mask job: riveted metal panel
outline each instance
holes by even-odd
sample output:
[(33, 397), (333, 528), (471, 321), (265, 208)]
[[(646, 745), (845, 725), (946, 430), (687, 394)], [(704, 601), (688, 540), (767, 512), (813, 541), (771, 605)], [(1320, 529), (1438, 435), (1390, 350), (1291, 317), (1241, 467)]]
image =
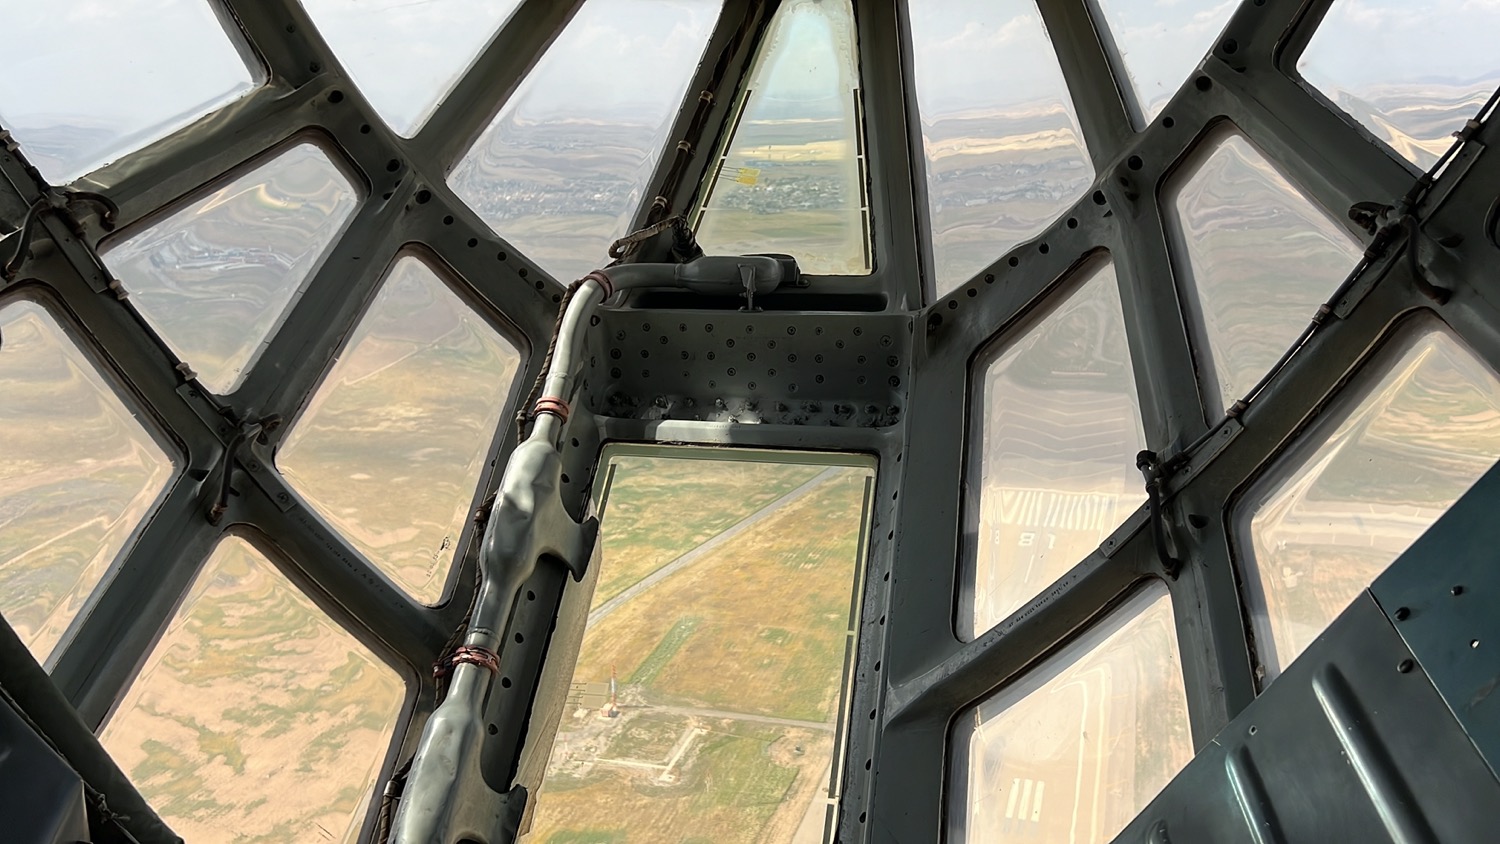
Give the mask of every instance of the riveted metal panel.
[(1484, 841), (1500, 798), (1500, 786), (1459, 724), (1442, 706), (1435, 688), (1371, 595), (1366, 591), (1257, 700), (1242, 711), (1114, 841), (1123, 842), (1205, 841), (1253, 844), (1312, 841), (1411, 842)]

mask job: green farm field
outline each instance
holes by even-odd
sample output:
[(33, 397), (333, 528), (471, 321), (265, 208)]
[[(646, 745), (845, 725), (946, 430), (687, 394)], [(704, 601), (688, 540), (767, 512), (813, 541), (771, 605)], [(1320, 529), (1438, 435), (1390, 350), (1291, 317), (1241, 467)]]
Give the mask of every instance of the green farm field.
[[(630, 601), (590, 630), (580, 656), (574, 679), (587, 682), (608, 681), (612, 667), (620, 678), (631, 678), (645, 666), (643, 690), (652, 700), (814, 722), (829, 722), (836, 704), (848, 625), (853, 568), (858, 542), (857, 529), (827, 530), (826, 525), (858, 525), (864, 477), (848, 471), (771, 515), (742, 536)], [(689, 616), (699, 619), (685, 634), (676, 623)], [(667, 639), (672, 652), (663, 659), (657, 648)]]
[(757, 463), (639, 457), (621, 457), (614, 460), (616, 474), (604, 515), (611, 520), (603, 538), (603, 561), (593, 601), (595, 606), (613, 597), (667, 563), (698, 546), (819, 474), (823, 467), (794, 464)]
[[(565, 711), (527, 841), (533, 844), (588, 842), (791, 842), (800, 829), (819, 825), (833, 748), (859, 543), (866, 470), (814, 466), (620, 457), (604, 516), (605, 556), (595, 608), (630, 588), (627, 599), (590, 627), (582, 647), (574, 683), (619, 682), (618, 717), (603, 717), (594, 710)], [(739, 534), (673, 566), (673, 561), (738, 525)], [(670, 565), (666, 575), (642, 580)]]

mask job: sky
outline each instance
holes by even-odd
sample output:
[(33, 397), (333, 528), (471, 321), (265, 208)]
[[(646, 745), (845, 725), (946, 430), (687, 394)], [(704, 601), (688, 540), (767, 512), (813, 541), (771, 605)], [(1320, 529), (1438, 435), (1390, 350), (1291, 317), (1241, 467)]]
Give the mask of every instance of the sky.
[[(59, 125), (110, 130), (115, 137), (86, 149), (56, 152), (43, 171), (50, 177), (74, 177), (242, 95), (263, 79), (261, 68), (248, 68), (206, 0), (0, 0), (0, 14), (13, 48), (0, 55), (0, 120), (25, 143), (27, 134)], [(534, 76), (524, 83), (512, 107), (520, 119), (597, 118), (635, 108), (673, 107), (719, 13), (720, 0), (588, 0)], [(410, 134), (513, 11), (519, 0), (303, 0), (329, 41), (382, 114), (399, 131)], [(1500, 0), (1337, 0), (1300, 66), (1317, 85), (1353, 88), (1423, 79), (1464, 81), (1500, 77)], [(923, 118), (1062, 98), (1060, 72), (1033, 0), (910, 0)], [(1236, 5), (1234, 0), (1096, 0), (1145, 105), (1169, 96), (1204, 54)]]

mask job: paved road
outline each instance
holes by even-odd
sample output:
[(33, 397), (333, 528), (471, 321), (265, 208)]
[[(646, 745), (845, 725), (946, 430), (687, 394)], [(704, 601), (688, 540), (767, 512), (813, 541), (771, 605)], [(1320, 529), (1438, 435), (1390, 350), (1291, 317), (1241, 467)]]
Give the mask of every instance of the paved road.
[(829, 732), (833, 732), (836, 726), (832, 723), (816, 722), (747, 713), (700, 708), (657, 705), (649, 704), (640, 708), (648, 711), (676, 715), (718, 719), (735, 720)]
[(733, 541), (781, 508), (809, 494), (844, 471), (844, 467), (834, 467), (820, 473), (808, 481), (778, 498), (714, 537), (663, 566), (594, 609), (587, 618), (586, 629), (592, 627), (625, 604), (672, 575), (700, 561), (723, 545)]

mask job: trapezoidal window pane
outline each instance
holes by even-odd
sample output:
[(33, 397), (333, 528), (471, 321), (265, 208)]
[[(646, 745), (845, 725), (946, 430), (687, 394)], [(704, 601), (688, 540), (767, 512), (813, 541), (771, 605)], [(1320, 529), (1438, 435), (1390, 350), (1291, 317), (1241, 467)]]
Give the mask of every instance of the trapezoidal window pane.
[(521, 0), (440, 0), (414, 3), (410, 0), (299, 0), (355, 84), (389, 126), (399, 134), (409, 137), (416, 133), (518, 6)]
[(824, 823), (837, 802), (841, 757), (835, 744), (843, 729), (868, 515), (866, 502), (873, 484), (872, 462), (843, 455), (814, 456), (676, 448), (625, 448), (605, 452), (607, 487), (601, 490), (603, 555), (584, 640), (527, 841), (701, 841), (770, 844), (824, 840)]
[(0, 464), (0, 613), (40, 662), (47, 659), (173, 475), (173, 462), (47, 310), (33, 301), (19, 300), (0, 306), (0, 453), (6, 457)]
[(397, 260), (332, 368), (279, 449), (275, 462), (290, 483), (323, 517), (390, 578), (419, 601), (435, 604), (440, 598), (519, 364), (518, 350), (467, 304), (421, 260), (408, 256)]
[(1500, 82), (1500, 54), (1495, 45), (1500, 32), (1500, 4), (1470, 0), (1335, 0), (1297, 62), (1297, 73), (1382, 141), (1423, 170), (1431, 166), (1453, 141), (1451, 135), (1475, 115)]
[(1257, 650), (1269, 678), (1278, 675), (1364, 589), (1500, 458), (1500, 377), (1440, 327), (1419, 323), (1424, 327), (1411, 331), (1377, 356), (1333, 410), (1320, 414), (1316, 423), (1235, 506), (1237, 532), (1247, 562), (1251, 612), (1257, 631)]
[(1363, 248), (1302, 195), (1242, 135), (1225, 132), (1207, 143), (1194, 162), (1170, 178), (1163, 191), (1174, 211), (1192, 285), (1183, 291), (1199, 337), (1197, 357), (1205, 395), (1219, 398), (1218, 414), (1248, 393), (1305, 328), (1315, 312), (1359, 260)]
[(1018, 244), (1041, 233), (1081, 196), (1095, 176), (1066, 82), (1034, 0), (973, 1), (915, 0), (909, 4), (918, 108), (920, 113), (937, 295), (944, 295), (969, 280)]
[(1207, 53), (1239, 4), (1238, 0), (1092, 0), (1102, 20), (1101, 34), (1112, 41), (1134, 97), (1138, 127), (1142, 127), (1155, 119)]
[(646, 190), (720, 10), (719, 0), (591, 0), (585, 3), (449, 176), (449, 185), (498, 234), (559, 280), (570, 281), (608, 262), (607, 247), (627, 231)]
[(1116, 277), (1111, 263), (1085, 271), (1062, 297), (981, 353), (974, 371), (975, 391), (967, 472), (977, 496), (967, 509), (966, 563), (970, 583), (958, 621), (967, 638), (975, 637), (999, 623), (1093, 552), (1145, 499), (1144, 487), (1134, 459), (1146, 446)]
[(1120, 832), (1193, 757), (1184, 684), (1170, 597), (1161, 581), (1153, 581), (1104, 618), (1018, 680), (959, 717), (953, 736), (948, 841), (952, 844), (1043, 842), (1103, 844)]
[(205, 0), (112, 0), (106, 3), (40, 3), (27, 0), (0, 0), (0, 19), (6, 22), (7, 49), (0, 57), (0, 126), (12, 131), (28, 158), (51, 184), (63, 184), (163, 137), (245, 94), (264, 79), (260, 67), (247, 67), (237, 28), (227, 27)]
[(231, 536), (218, 544), (164, 633), (100, 735), (100, 741), (163, 820), (188, 841), (356, 842), (405, 698), (403, 679), (327, 616), (250, 543)]
[(358, 204), (356, 191), (330, 159), (314, 144), (300, 144), (126, 240), (110, 244), (104, 258), (130, 293), (132, 302), (178, 356), (196, 371), (203, 386), (220, 395), (235, 389)]
[(820, 275), (863, 275), (873, 269), (855, 22), (850, 0), (785, 0), (778, 9), (761, 44), (739, 104), (734, 129), (702, 188), (696, 227), (699, 242), (709, 254), (787, 253), (796, 258), (803, 272)]

